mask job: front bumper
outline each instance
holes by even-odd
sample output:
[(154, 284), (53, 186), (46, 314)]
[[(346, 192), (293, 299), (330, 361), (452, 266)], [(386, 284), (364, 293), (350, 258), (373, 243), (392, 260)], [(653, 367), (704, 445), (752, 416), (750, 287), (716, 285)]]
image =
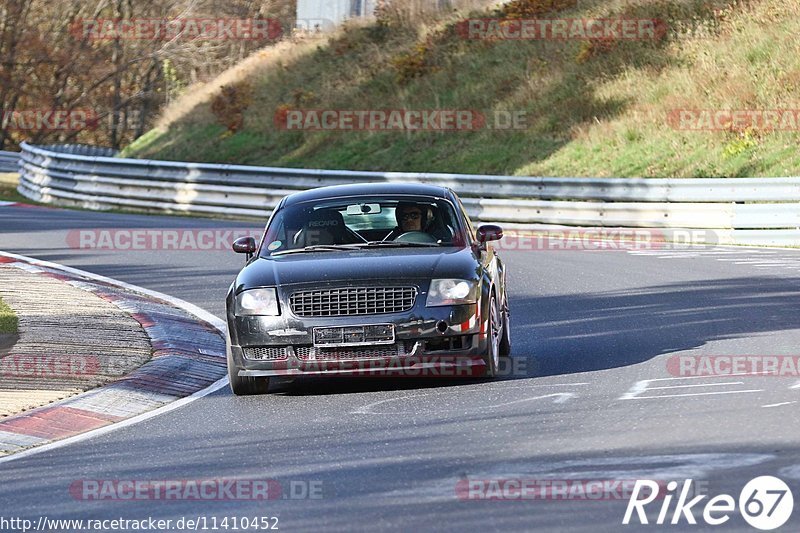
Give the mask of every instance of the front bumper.
[[(313, 318), (299, 318), (291, 315), (276, 317), (236, 317), (228, 315), (230, 335), (228, 345), (229, 359), (238, 375), (244, 377), (296, 376), (309, 375), (426, 376), (470, 376), (483, 374), (485, 364), (483, 358), (487, 345), (485, 324), (481, 324), (477, 305), (461, 305), (427, 308), (416, 308), (406, 313), (356, 316)], [(376, 356), (370, 356), (370, 346), (358, 346), (358, 354), (350, 357), (346, 347), (313, 348), (313, 327), (393, 324), (398, 355), (385, 355), (385, 345), (375, 346)], [(284, 351), (277, 360), (256, 360), (245, 355), (254, 349), (275, 349)]]

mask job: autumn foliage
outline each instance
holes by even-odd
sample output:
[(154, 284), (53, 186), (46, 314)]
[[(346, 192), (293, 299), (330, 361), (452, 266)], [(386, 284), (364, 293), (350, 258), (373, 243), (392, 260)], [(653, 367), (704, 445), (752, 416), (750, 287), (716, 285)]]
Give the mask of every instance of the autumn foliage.
[[(98, 3), (81, 0), (1, 0), (0, 5), (0, 149), (15, 149), (23, 140), (35, 143), (80, 142), (121, 148), (150, 129), (164, 106), (194, 83), (207, 81), (244, 59), (255, 50), (273, 44), (280, 28), (291, 29), (295, 14), (295, 0), (113, 0)], [(101, 21), (132, 24), (136, 21), (168, 22), (185, 19), (226, 21), (235, 20), (269, 20), (271, 37), (258, 39), (198, 39), (186, 34), (173, 38), (115, 38), (113, 34), (88, 31), (92, 22)], [(76, 114), (93, 117), (85, 128), (60, 128), (54, 118), (65, 114), (73, 124)], [(243, 93), (238, 89), (226, 97), (221, 109), (243, 109)], [(235, 112), (228, 119), (230, 128), (236, 128), (240, 121)], [(50, 116), (47, 120), (31, 120), (41, 116)]]

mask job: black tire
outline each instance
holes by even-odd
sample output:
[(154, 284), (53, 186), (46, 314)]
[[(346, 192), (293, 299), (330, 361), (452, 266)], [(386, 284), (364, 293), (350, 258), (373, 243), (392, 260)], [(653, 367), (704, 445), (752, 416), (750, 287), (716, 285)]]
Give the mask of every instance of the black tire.
[(496, 297), (493, 291), (489, 306), (489, 322), (487, 332), (487, 341), (486, 354), (484, 355), (485, 369), (485, 376), (491, 378), (496, 377), (500, 366), (500, 347), (502, 335), (502, 321), (501, 321)]
[(242, 377), (238, 375), (239, 370), (229, 353), (227, 357), (227, 362), (230, 387), (233, 393), (238, 396), (265, 394), (268, 392), (269, 384), (269, 378)]
[(500, 349), (500, 357), (511, 357), (512, 353), (510, 334), (510, 312), (507, 299), (503, 309), (504, 324), (503, 327), (503, 334), (501, 338)]

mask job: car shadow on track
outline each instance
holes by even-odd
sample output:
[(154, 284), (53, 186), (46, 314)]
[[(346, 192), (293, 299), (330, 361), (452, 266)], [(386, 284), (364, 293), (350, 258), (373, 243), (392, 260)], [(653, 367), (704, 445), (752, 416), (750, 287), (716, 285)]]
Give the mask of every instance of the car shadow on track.
[[(514, 354), (506, 373), (498, 379), (513, 380), (596, 371), (638, 364), (661, 355), (697, 349), (712, 341), (741, 338), (749, 341), (742, 346), (747, 355), (774, 353), (777, 346), (794, 346), (790, 338), (781, 343), (767, 334), (797, 329), (800, 324), (800, 278), (742, 277), (716, 280), (657, 285), (626, 290), (578, 294), (512, 298), (512, 341)], [(454, 387), (491, 381), (483, 378), (337, 378), (304, 378), (276, 387), (275, 392), (288, 395), (315, 395)]]
[(360, 377), (306, 377), (293, 380), (280, 381), (270, 385), (270, 394), (282, 394), (288, 396), (310, 396), (334, 394), (363, 393), (369, 392), (435, 389), (450, 387), (456, 387), (491, 382), (489, 378), (451, 378), (433, 377), (427, 378)]
[(776, 346), (797, 346), (788, 339), (782, 342), (767, 334), (798, 329), (800, 313), (800, 278), (740, 277), (724, 279), (659, 285), (626, 290), (563, 296), (550, 296), (512, 300), (515, 321), (512, 333), (517, 357), (527, 355), (532, 375), (544, 376), (601, 370), (637, 364), (661, 355), (699, 348), (709, 342), (729, 339), (749, 339), (741, 347), (754, 354), (775, 353)]

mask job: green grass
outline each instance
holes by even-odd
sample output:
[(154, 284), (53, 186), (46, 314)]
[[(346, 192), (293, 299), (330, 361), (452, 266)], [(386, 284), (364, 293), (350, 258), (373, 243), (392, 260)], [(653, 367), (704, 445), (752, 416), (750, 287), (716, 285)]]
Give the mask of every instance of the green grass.
[[(786, 176), (800, 173), (797, 131), (682, 131), (669, 126), (667, 114), (674, 109), (797, 109), (796, 96), (800, 90), (800, 62), (795, 35), (800, 34), (800, 5), (794, 0), (689, 0), (585, 1), (556, 15), (568, 18), (591, 17), (659, 18), (670, 22), (696, 20), (713, 22), (714, 34), (700, 38), (669, 38), (658, 41), (625, 41), (605, 49), (577, 41), (472, 41), (461, 39), (453, 29), (453, 22), (464, 18), (498, 16), (489, 11), (458, 14), (413, 25), (355, 27), (329, 40), (260, 53), (208, 85), (190, 91), (166, 113), (161, 125), (125, 149), (125, 155), (161, 159), (303, 167), (565, 176), (702, 177)], [(288, 132), (275, 129), (272, 118), (279, 106), (310, 109), (474, 109), (491, 115), (497, 110), (525, 111), (529, 127), (523, 131), (399, 132)], [(221, 84), (244, 80), (253, 86), (253, 99), (241, 130), (229, 135), (210, 110), (210, 102)], [(400, 82), (397, 62), (414, 56), (424, 61), (412, 76)]]
[(27, 203), (35, 203), (18, 193), (17, 188), (19, 179), (19, 175), (14, 173), (0, 173), (0, 200), (5, 201)]
[(12, 334), (17, 333), (18, 327), (18, 318), (12, 309), (0, 298), (0, 334)]

